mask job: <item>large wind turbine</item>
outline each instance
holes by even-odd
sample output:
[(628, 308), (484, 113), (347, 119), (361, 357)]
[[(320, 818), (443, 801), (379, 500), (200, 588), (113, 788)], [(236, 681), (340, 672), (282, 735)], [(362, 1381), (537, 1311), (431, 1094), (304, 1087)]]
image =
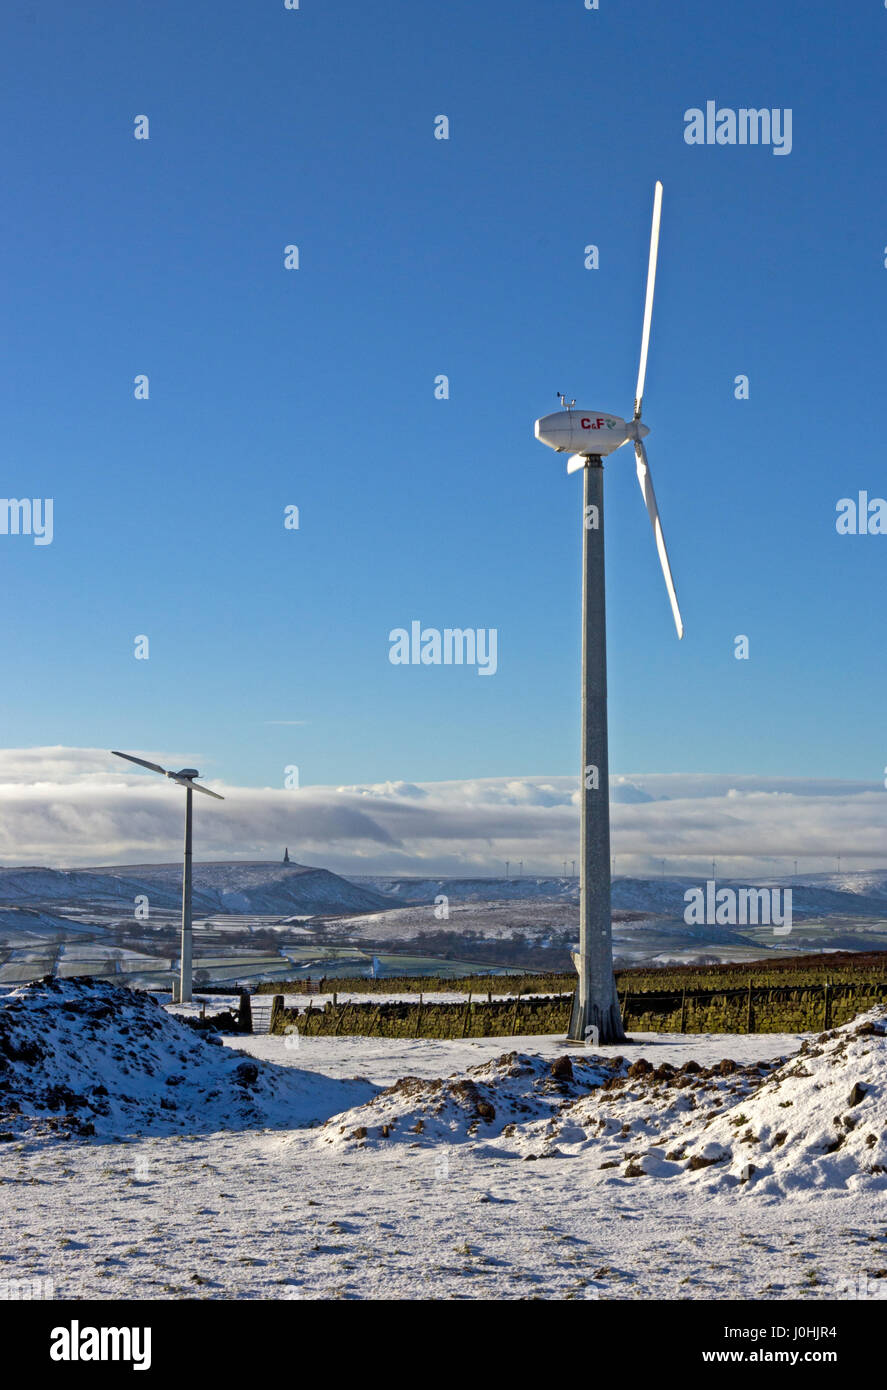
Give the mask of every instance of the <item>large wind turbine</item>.
[(561, 397), (564, 409), (535, 421), (535, 437), (558, 452), (570, 452), (567, 473), (583, 469), (582, 732), (580, 903), (580, 943), (576, 965), (579, 978), (569, 1029), (569, 1041), (582, 1042), (591, 1039), (602, 1044), (625, 1041), (614, 977), (612, 948), (607, 711), (603, 480), (603, 458), (630, 440), (633, 444), (638, 478), (652, 527), (679, 639), (684, 633), (643, 439), (650, 433), (641, 418), (650, 335), (661, 213), (662, 183), (656, 182), (639, 368), (633, 417), (629, 423), (615, 415), (583, 409)]
[(170, 771), (154, 763), (129, 754), (111, 750), (114, 755), (170, 778), (186, 788), (186, 800), (182, 908), (182, 920), (179, 998), (181, 1002), (191, 1002), (192, 996), (192, 792), (196, 790), (221, 800), (225, 798), (198, 783), (194, 780), (200, 775), (196, 769), (185, 768), (177, 772)]

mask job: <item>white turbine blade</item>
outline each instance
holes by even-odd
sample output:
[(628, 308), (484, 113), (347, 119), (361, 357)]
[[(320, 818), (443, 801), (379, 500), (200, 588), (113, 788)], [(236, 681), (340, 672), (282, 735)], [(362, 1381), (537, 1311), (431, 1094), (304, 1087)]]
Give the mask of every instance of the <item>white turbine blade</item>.
[(640, 419), (646, 373), (657, 262), (663, 185), (657, 180), (655, 187), (645, 306), (644, 313), (639, 371), (637, 383), (634, 413), (634, 419)]
[(653, 529), (657, 548), (675, 623), (679, 639), (683, 637), (683, 626), (676, 595), (650, 471), (644, 446), (642, 440), (635, 440), (634, 444), (638, 479)]
[(185, 777), (173, 772), (167, 772), (165, 775), (178, 784), (187, 788), (191, 788), (222, 800), (226, 798), (214, 792), (198, 783), (189, 777)]
[(114, 756), (117, 756), (144, 767), (157, 772), (163, 775), (168, 775), (166, 769), (158, 765), (146, 760), (114, 750), (111, 750)]
[(210, 789), (195, 782), (190, 783), (193, 789), (211, 796), (217, 799), (223, 800), (225, 799), (222, 795), (210, 790)]

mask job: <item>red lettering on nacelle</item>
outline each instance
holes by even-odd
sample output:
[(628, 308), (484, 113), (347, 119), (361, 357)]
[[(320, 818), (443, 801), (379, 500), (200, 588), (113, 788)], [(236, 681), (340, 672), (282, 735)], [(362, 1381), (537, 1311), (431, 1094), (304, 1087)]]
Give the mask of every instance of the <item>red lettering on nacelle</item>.
[(603, 426), (604, 421), (601, 417), (597, 417), (595, 421), (591, 421), (588, 417), (583, 417), (580, 422), (581, 428), (586, 429), (599, 429)]

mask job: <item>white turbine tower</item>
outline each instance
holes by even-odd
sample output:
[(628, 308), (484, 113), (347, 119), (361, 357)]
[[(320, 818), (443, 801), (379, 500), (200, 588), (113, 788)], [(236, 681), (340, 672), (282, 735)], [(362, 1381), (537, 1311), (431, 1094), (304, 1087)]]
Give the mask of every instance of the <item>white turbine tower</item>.
[(582, 736), (580, 902), (580, 948), (574, 959), (579, 978), (569, 1029), (569, 1041), (583, 1042), (590, 1038), (603, 1044), (625, 1041), (615, 984), (612, 953), (607, 713), (603, 486), (603, 458), (630, 440), (633, 444), (639, 482), (650, 519), (679, 639), (684, 634), (644, 443), (649, 431), (641, 419), (649, 344), (661, 215), (662, 183), (656, 182), (639, 370), (632, 421), (594, 410), (579, 409), (561, 395), (563, 410), (535, 421), (535, 437), (558, 452), (569, 452), (568, 473), (583, 469)]
[(192, 998), (192, 791), (196, 790), (221, 800), (222, 796), (199, 784), (194, 780), (201, 774), (194, 768), (185, 768), (177, 772), (170, 771), (152, 762), (111, 749), (113, 755), (166, 776), (186, 788), (186, 799), (182, 907), (182, 920), (179, 998), (181, 1002), (190, 1002)]

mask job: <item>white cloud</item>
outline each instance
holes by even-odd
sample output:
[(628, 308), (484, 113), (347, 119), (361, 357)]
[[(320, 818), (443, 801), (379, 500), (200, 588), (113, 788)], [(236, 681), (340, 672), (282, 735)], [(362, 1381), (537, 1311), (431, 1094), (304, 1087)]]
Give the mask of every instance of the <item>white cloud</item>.
[[(578, 846), (578, 789), (574, 778), (537, 775), (418, 784), (400, 781), (346, 787), (240, 788), (204, 778), (227, 798), (223, 804), (197, 798), (194, 848), (198, 859), (278, 858), (287, 844), (292, 858), (349, 873), (501, 873), (504, 860), (523, 861), (525, 873), (559, 872), (564, 859), (575, 859)], [(669, 872), (700, 873), (714, 856), (721, 876), (790, 872), (795, 857), (801, 871), (832, 869), (838, 852), (847, 868), (887, 864), (887, 793), (879, 783), (685, 774), (641, 774), (613, 779), (613, 846), (619, 873), (658, 873), (663, 858)], [(180, 792), (170, 784), (113, 762), (106, 750), (52, 747), (0, 751), (0, 863), (69, 866), (178, 859), (181, 851), (182, 806)], [(183, 756), (163, 750), (146, 755), (166, 766), (180, 766)]]

